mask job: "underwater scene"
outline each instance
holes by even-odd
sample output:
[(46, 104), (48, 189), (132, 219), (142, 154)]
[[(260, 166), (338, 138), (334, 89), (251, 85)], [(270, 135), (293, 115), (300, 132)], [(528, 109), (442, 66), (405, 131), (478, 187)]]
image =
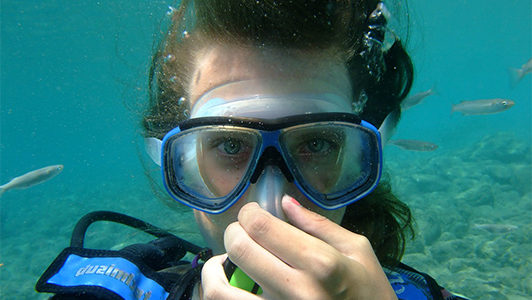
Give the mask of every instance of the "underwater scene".
[[(148, 72), (154, 41), (161, 31), (161, 23), (173, 2), (124, 0), (96, 1), (53, 0), (36, 2), (1, 0), (0, 184), (4, 185), (0, 199), (0, 299), (47, 299), (49, 295), (35, 293), (36, 282), (53, 260), (69, 243), (75, 223), (88, 212), (110, 210), (130, 215), (171, 231), (178, 236), (201, 246), (206, 246), (195, 224), (191, 209), (163, 199), (158, 167), (146, 157), (139, 116), (147, 96)], [(409, 0), (408, 7), (400, 6), (393, 9), (408, 14), (397, 19), (400, 23), (409, 22), (409, 28), (398, 28), (414, 63), (416, 76), (410, 96), (405, 102), (401, 119), (394, 135), (384, 149), (385, 171), (397, 196), (411, 207), (416, 221), (417, 235), (408, 245), (403, 261), (418, 270), (428, 273), (449, 290), (471, 299), (515, 300), (532, 299), (532, 76), (531, 72), (532, 42), (532, 3), (528, 0), (465, 0), (433, 1)], [(91, 226), (86, 236), (86, 247), (98, 249), (120, 249), (129, 244), (149, 241), (151, 236), (108, 222), (99, 222)], [(12, 183), (20, 176), (34, 170), (57, 165), (48, 176), (31, 172), (36, 184), (27, 188), (18, 188)], [(499, 108), (488, 112), (482, 110), (488, 103)], [(150, 174), (157, 182), (151, 182), (145, 174)]]

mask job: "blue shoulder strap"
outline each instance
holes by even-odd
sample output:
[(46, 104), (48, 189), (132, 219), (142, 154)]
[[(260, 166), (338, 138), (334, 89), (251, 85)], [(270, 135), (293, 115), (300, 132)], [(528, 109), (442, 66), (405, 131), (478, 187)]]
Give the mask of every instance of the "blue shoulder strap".
[(92, 294), (95, 298), (129, 300), (146, 300), (150, 299), (167, 300), (171, 287), (164, 277), (147, 266), (140, 260), (126, 253), (109, 250), (99, 250), (70, 247), (63, 250), (46, 271), (36, 284), (36, 291), (43, 292), (73, 295), (77, 294), (81, 295)]

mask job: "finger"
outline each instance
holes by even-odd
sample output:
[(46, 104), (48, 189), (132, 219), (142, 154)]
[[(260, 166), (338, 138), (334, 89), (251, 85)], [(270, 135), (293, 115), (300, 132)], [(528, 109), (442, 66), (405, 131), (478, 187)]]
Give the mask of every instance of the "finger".
[(258, 283), (262, 286), (267, 280), (261, 279), (262, 278), (274, 277), (280, 273), (290, 274), (294, 272), (291, 267), (281, 260), (275, 255), (263, 247), (250, 237), (241, 225), (236, 222), (227, 227), (224, 237), (224, 246), (228, 252), (229, 258), (247, 274)]
[[(226, 230), (225, 239), (225, 246), (232, 261), (261, 287), (263, 291), (262, 297), (269, 299), (310, 299), (307, 297), (301, 297), (297, 298), (292, 295), (295, 287), (305, 287), (306, 292), (311, 293), (316, 284), (300, 270), (292, 267), (273, 253), (264, 248), (250, 237), (239, 223), (232, 223)], [(292, 242), (288, 247), (293, 244), (293, 240)]]
[(339, 251), (347, 255), (354, 253), (358, 253), (366, 255), (373, 252), (368, 240), (363, 236), (352, 232), (331, 221), (326, 218), (299, 205), (292, 197), (285, 195), (282, 200), (282, 207), (289, 221), (292, 225), (332, 246)]
[[(285, 264), (291, 266), (288, 270), (275, 268), (275, 260), (269, 260), (267, 255), (259, 256), (254, 260), (260, 262), (262, 270), (252, 265), (242, 265), (236, 264), (262, 287), (264, 291), (274, 295), (275, 299), (309, 299), (308, 295), (324, 295), (330, 292), (335, 295), (346, 289), (346, 282), (365, 283), (365, 271), (361, 264), (345, 255), (327, 243), (275, 217), (265, 210), (261, 209), (256, 203), (247, 203), (240, 211), (238, 217), (239, 222), (231, 224), (226, 231), (226, 240), (229, 236), (228, 232), (238, 238), (247, 235), (245, 239), (263, 249), (264, 253), (270, 253), (276, 257)], [(251, 257), (257, 254), (252, 250), (245, 248), (243, 257)], [(314, 218), (327, 219), (303, 209)], [(230, 245), (226, 244), (226, 248), (231, 256)], [(247, 267), (251, 267), (253, 273), (249, 273)], [(254, 263), (250, 259), (249, 263)], [(350, 274), (346, 279), (346, 274)]]
[[(249, 203), (242, 207), (238, 216), (238, 228), (244, 231), (234, 232), (240, 236), (245, 234), (263, 248), (277, 257), (291, 267), (293, 272), (268, 272), (268, 278), (262, 278), (269, 285), (267, 290), (261, 281), (250, 275), (265, 291), (269, 290), (281, 299), (308, 299), (308, 297), (298, 297), (302, 295), (341, 295), (349, 289), (357, 289), (368, 286), (370, 282), (387, 283), (387, 279), (367, 239), (344, 229), (324, 217), (310, 211), (293, 202), (289, 197), (285, 197), (283, 204), (285, 212), (294, 223), (291, 225), (273, 216), (255, 203)], [(331, 240), (345, 248), (342, 252), (325, 242)], [(292, 225), (301, 226), (309, 231), (316, 233), (316, 237)], [(360, 253), (353, 253), (347, 245), (361, 249)], [(340, 239), (331, 238), (327, 235), (341, 235)], [(343, 238), (352, 242), (343, 242)], [(301, 289), (295, 287), (306, 287)]]
[[(368, 279), (373, 283), (382, 283), (373, 286), (375, 295), (381, 291), (385, 291), (391, 295), (395, 295), (392, 290), (369, 241), (366, 237), (352, 232), (316, 213), (310, 211), (301, 206), (292, 197), (285, 195), (282, 200), (282, 206), (285, 213), (291, 224), (330, 245), (348, 258), (348, 261), (341, 259), (337, 261), (318, 258), (315, 261), (316, 269), (332, 270), (336, 267), (342, 267), (343, 262), (351, 270), (352, 282), (358, 284), (358, 286), (369, 286)], [(332, 272), (328, 277), (332, 277)]]
[(240, 211), (238, 217), (239, 223), (248, 236), (262, 247), (293, 268), (301, 270), (312, 268), (311, 260), (315, 259), (315, 253), (319, 253), (325, 255), (324, 259), (333, 259), (333, 255), (338, 255), (338, 252), (333, 247), (295, 227), (286, 222), (275, 217), (265, 210), (261, 209), (257, 203), (247, 203)]
[(223, 268), (223, 264), (227, 258), (227, 254), (214, 256), (205, 263), (202, 269), (201, 278), (201, 286), (200, 299), (226, 300), (235, 299), (256, 300), (261, 299), (258, 297), (241, 289), (236, 288), (230, 285)]

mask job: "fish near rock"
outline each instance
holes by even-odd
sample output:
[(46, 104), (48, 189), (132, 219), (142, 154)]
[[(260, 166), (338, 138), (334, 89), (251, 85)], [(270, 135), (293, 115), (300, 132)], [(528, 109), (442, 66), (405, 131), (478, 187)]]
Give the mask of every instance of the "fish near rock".
[(396, 139), (398, 140), (390, 140), (388, 143), (409, 151), (418, 151), (422, 152), (433, 151), (437, 149), (438, 147), (437, 145), (429, 142), (416, 140)]
[(7, 183), (0, 186), (0, 195), (1, 195), (8, 190), (15, 189), (22, 189), (31, 187), (49, 180), (56, 176), (63, 170), (64, 166), (62, 165), (53, 165), (32, 171), (20, 176), (13, 179)]
[(493, 234), (502, 234), (510, 232), (518, 229), (519, 227), (514, 225), (502, 224), (472, 224), (475, 228), (483, 230)]
[(455, 112), (460, 112), (464, 115), (481, 115), (498, 113), (506, 110), (512, 107), (515, 103), (514, 101), (500, 98), (494, 99), (486, 99), (467, 101), (463, 101), (457, 104), (452, 105), (451, 115)]

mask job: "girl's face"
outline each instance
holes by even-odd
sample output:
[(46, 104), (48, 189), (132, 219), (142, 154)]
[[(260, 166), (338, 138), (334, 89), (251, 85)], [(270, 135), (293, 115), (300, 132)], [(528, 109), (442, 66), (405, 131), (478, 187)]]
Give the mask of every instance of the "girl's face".
[[(352, 93), (345, 64), (334, 58), (333, 51), (306, 52), (270, 49), (253, 49), (218, 45), (198, 52), (196, 56), (189, 90), (193, 111), (202, 108), (193, 106), (201, 96), (223, 86), (223, 97), (234, 98), (265, 95), (300, 94), (333, 94), (340, 96), (331, 100), (335, 111), (352, 113)], [(239, 201), (222, 214), (210, 214), (199, 211), (194, 211), (196, 221), (206, 240), (216, 254), (224, 253), (223, 238), (223, 232), (229, 224), (236, 221), (239, 210), (245, 204), (249, 202), (258, 202), (262, 207), (262, 202), (257, 199), (252, 187)], [(338, 223), (341, 221), (346, 208), (331, 211), (321, 209), (304, 197), (294, 184), (285, 182), (281, 184), (284, 192), (295, 198), (304, 206)], [(315, 106), (309, 107), (299, 104), (279, 103), (274, 107), (268, 106), (269, 115), (286, 115), (289, 110), (289, 115), (322, 112)], [(209, 188), (214, 191), (228, 189), (225, 185), (234, 186), (227, 177), (222, 176), (211, 180), (212, 184)], [(202, 175), (212, 178), (217, 174), (211, 163), (200, 163)], [(235, 82), (243, 82), (246, 84), (228, 85)], [(251, 99), (245, 101), (258, 101)], [(282, 177), (277, 176), (277, 180)]]

